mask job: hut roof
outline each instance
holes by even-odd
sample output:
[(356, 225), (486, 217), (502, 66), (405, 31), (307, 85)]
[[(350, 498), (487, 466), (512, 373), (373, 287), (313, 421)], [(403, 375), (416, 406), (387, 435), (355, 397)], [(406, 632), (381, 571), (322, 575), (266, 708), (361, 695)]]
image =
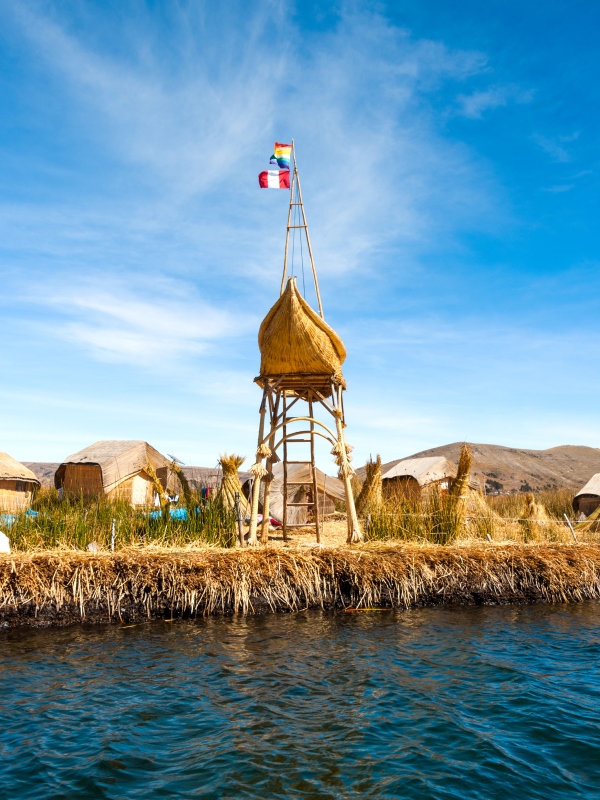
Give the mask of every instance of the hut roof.
[(575, 496), (577, 498), (583, 495), (595, 495), (600, 496), (600, 473), (595, 474)]
[(106, 490), (141, 471), (150, 463), (155, 470), (170, 465), (169, 460), (146, 442), (141, 440), (101, 440), (68, 457), (60, 464), (55, 476), (55, 485), (59, 485), (67, 465), (74, 464), (86, 464), (100, 466), (102, 473), (103, 486)]
[[(273, 464), (273, 479), (270, 490), (270, 516), (281, 521), (283, 514), (283, 462)], [(345, 496), (344, 484), (337, 478), (328, 475), (316, 468), (317, 488), (319, 495), (323, 493), (330, 498), (345, 501)], [(304, 483), (312, 486), (312, 481), (309, 464), (288, 464), (288, 481), (295, 484)], [(265, 484), (261, 482), (260, 493), (260, 501), (263, 501)], [(288, 489), (288, 502), (296, 490), (297, 486)], [(244, 484), (246, 492), (249, 485), (247, 480)]]
[(0, 479), (5, 480), (19, 480), (34, 483), (39, 486), (40, 482), (34, 473), (24, 465), (5, 453), (0, 452)]
[(288, 281), (286, 289), (270, 310), (260, 326), (258, 340), (261, 357), (260, 376), (288, 374), (319, 375), (335, 376), (338, 380), (343, 381), (341, 368), (346, 356), (345, 346), (335, 331), (311, 308), (298, 291), (296, 284), (296, 279), (292, 277)]
[(382, 480), (401, 477), (411, 477), (418, 481), (420, 486), (424, 486), (432, 482), (454, 477), (456, 473), (456, 469), (444, 456), (438, 457), (411, 458), (399, 462), (382, 475)]
[[(326, 474), (317, 468), (315, 468), (317, 481), (317, 487), (319, 492), (324, 492), (331, 497), (340, 500), (345, 500), (345, 491), (343, 482), (337, 478)], [(312, 485), (312, 480), (310, 468), (309, 464), (288, 464), (288, 481), (296, 483), (304, 482), (308, 485)], [(281, 488), (283, 488), (283, 462), (278, 462), (273, 465), (273, 472), (274, 480), (272, 484), (272, 492), (276, 482), (281, 482)]]

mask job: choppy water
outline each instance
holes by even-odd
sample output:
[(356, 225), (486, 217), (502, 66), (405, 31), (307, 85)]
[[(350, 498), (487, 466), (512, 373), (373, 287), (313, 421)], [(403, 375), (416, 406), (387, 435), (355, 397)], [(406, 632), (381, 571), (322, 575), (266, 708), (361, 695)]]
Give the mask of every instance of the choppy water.
[(418, 611), (348, 614), (311, 612), (240, 619), (224, 618), (178, 624), (156, 623), (137, 626), (15, 632), (0, 634), (0, 796), (8, 798), (449, 798), (600, 798), (600, 605), (432, 609)]

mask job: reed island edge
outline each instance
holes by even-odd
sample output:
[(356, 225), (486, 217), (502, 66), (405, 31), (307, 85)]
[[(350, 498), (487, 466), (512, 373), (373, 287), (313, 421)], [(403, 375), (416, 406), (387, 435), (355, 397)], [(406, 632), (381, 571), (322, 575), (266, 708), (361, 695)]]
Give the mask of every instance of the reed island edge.
[(600, 544), (574, 544), (464, 544), (449, 546), (387, 545), (231, 550), (210, 547), (202, 550), (134, 549), (93, 553), (64, 550), (17, 552), (0, 556), (0, 625), (5, 629), (21, 626), (40, 627), (85, 623), (133, 624), (147, 620), (174, 620), (220, 614), (247, 614), (271, 612), (296, 612), (310, 608), (344, 611), (385, 608), (405, 609), (452, 604), (475, 605), (546, 602), (550, 604), (600, 599)]

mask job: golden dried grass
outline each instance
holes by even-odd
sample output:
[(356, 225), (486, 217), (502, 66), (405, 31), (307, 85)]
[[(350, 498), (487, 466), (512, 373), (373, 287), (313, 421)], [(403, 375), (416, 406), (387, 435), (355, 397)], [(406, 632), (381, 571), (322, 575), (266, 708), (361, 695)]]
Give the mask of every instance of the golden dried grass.
[(235, 494), (239, 492), (241, 507), (241, 513), (245, 513), (247, 502), (243, 492), (238, 473), (239, 467), (243, 464), (245, 457), (240, 456), (233, 454), (229, 455), (226, 453), (219, 457), (219, 463), (222, 469), (223, 475), (222, 482), (219, 493), (222, 502), (225, 509), (232, 511), (235, 507)]
[(364, 515), (372, 511), (381, 507), (383, 501), (381, 459), (380, 455), (377, 455), (374, 462), (371, 457), (365, 464), (365, 479), (355, 501), (356, 511), (358, 515)]
[(226, 613), (252, 613), (260, 611), (296, 611), (307, 608), (355, 608), (386, 607), (405, 608), (449, 603), (486, 604), (521, 602), (566, 602), (600, 598), (600, 545), (475, 545), (445, 547), (379, 544), (354, 547), (290, 549), (174, 551), (154, 550), (124, 550), (114, 554), (59, 551), (0, 555), (0, 620), (10, 625), (50, 625), (84, 621), (109, 622)]
[(346, 357), (345, 347), (340, 337), (307, 303), (297, 289), (296, 279), (292, 277), (288, 281), (285, 291), (270, 310), (260, 326), (258, 340), (261, 357), (260, 375), (299, 374), (321, 374), (334, 376), (336, 381), (343, 382), (341, 367)]

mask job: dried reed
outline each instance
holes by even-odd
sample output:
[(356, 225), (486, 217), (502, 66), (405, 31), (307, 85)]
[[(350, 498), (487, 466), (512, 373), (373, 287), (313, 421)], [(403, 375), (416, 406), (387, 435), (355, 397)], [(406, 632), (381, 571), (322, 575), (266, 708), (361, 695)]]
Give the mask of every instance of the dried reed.
[(381, 459), (379, 454), (374, 462), (371, 457), (365, 464), (365, 480), (357, 496), (355, 503), (357, 515), (363, 515), (375, 511), (381, 507), (383, 501)]
[(296, 611), (310, 607), (327, 608), (410, 607), (450, 603), (471, 604), (493, 604), (535, 602), (566, 602), (600, 598), (600, 547), (589, 545), (513, 546), (481, 545), (436, 547), (366, 545), (362, 547), (302, 550), (268, 548), (257, 551), (210, 550), (186, 552), (151, 550), (125, 550), (115, 553), (43, 552), (0, 556), (0, 621), (10, 625), (47, 625), (86, 621), (109, 622), (221, 613), (251, 613), (259, 611)]
[(240, 501), (244, 504), (241, 510), (244, 515), (246, 508), (246, 499), (244, 495), (238, 473), (239, 468), (243, 463), (246, 457), (238, 456), (233, 454), (229, 455), (225, 453), (219, 457), (219, 463), (223, 472), (223, 477), (219, 495), (224, 508), (229, 511), (233, 511), (235, 507), (235, 495), (239, 492)]

